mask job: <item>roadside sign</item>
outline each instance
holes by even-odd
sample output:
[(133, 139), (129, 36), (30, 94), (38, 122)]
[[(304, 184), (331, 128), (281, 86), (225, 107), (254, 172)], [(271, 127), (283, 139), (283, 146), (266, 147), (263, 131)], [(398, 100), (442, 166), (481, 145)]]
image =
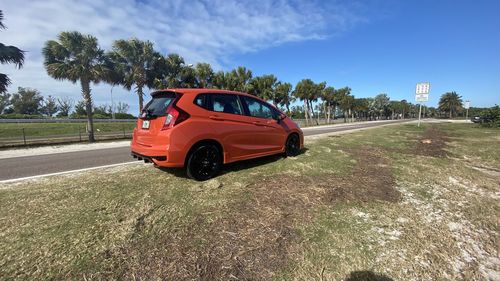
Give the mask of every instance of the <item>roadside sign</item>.
[(470, 101), (465, 101), (464, 106), (465, 109), (469, 109), (470, 107)]
[(427, 102), (428, 100), (429, 93), (430, 89), (430, 83), (428, 82), (424, 82), (422, 83), (417, 83), (416, 86), (416, 94), (415, 98), (418, 103), (419, 101), (419, 111), (418, 127), (420, 126), (421, 112), (422, 106), (422, 102)]
[(425, 82), (421, 83), (417, 83), (416, 88), (416, 94), (429, 94), (430, 87), (430, 83), (428, 82)]
[(419, 102), (427, 102), (428, 100), (429, 94), (416, 94), (416, 101)]

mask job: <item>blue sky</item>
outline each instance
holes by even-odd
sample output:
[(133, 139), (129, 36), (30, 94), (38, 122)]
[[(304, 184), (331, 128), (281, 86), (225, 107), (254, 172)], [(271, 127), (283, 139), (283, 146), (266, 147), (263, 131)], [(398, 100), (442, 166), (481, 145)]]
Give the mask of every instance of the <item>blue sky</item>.
[[(340, 1), (266, 1), (262, 0), (246, 1), (226, 0), (210, 1), (154, 0), (144, 1), (124, 0), (117, 4), (110, 0), (95, 0), (69, 1), (65, 0), (27, 1), (19, 0), (2, 4), (8, 30), (2, 31), (2, 43), (15, 45), (27, 51), (25, 68), (17, 70), (12, 66), (1, 65), (1, 72), (9, 74), (13, 82), (9, 90), (13, 92), (19, 86), (38, 88), (44, 95), (69, 96), (76, 100), (80, 99), (80, 86), (55, 80), (47, 76), (43, 68), (41, 50), (45, 41), (55, 38), (60, 31), (76, 30), (96, 36), (102, 48), (108, 49), (114, 39), (135, 37), (153, 41), (156, 48), (164, 54), (175, 52), (185, 57), (187, 63), (210, 62), (216, 70), (229, 70), (240, 65), (248, 67), (256, 75), (273, 73), (281, 80), (294, 84), (304, 77), (318, 82), (325, 81), (333, 87), (350, 86), (357, 97), (368, 97), (385, 92), (393, 99), (406, 99), (413, 102), (415, 83), (425, 81), (431, 82), (430, 106), (436, 106), (439, 96), (447, 91), (456, 91), (475, 106), (490, 106), (500, 103), (500, 16), (500, 1), (398, 1), (394, 0)], [(132, 113), (137, 111), (137, 96), (116, 86), (113, 91), (115, 99), (130, 103)], [(97, 104), (110, 103), (110, 85), (101, 84), (93, 86), (93, 94)]]

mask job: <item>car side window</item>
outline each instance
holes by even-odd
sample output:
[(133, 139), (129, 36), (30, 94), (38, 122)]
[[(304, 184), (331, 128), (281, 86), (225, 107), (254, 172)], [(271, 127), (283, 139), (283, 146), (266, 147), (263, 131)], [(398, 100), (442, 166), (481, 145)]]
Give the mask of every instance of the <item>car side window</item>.
[(194, 103), (198, 106), (208, 110), (207, 94), (200, 94), (198, 95), (197, 95), (194, 101)]
[(212, 98), (212, 103), (213, 107), (212, 110), (216, 112), (243, 115), (243, 112), (242, 107), (237, 96), (236, 95), (228, 94), (211, 94)]
[(241, 96), (248, 109), (249, 112), (248, 112), (250, 116), (260, 118), (273, 119), (274, 113), (273, 109), (268, 105), (256, 99), (245, 96)]

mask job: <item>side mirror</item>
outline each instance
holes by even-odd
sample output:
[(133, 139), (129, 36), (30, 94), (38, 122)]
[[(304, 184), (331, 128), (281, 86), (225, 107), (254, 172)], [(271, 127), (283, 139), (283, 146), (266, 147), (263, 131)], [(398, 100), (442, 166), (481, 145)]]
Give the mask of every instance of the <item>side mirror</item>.
[(275, 116), (272, 118), (278, 122), (276, 123), (279, 123), (284, 119), (287, 117), (283, 114), (280, 114)]

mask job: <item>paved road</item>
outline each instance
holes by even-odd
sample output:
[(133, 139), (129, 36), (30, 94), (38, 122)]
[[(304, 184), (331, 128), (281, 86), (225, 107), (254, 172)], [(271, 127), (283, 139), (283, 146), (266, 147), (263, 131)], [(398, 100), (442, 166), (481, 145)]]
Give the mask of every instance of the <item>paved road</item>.
[[(70, 152), (45, 155), (27, 156), (4, 159), (0, 159), (0, 181), (47, 174), (109, 165), (134, 161), (130, 155), (130, 151), (129, 147), (117, 147), (113, 148), (99, 149), (86, 151)], [(396, 120), (385, 122), (373, 122), (336, 126), (323, 126), (311, 128), (305, 128), (304, 131), (305, 136), (313, 135), (364, 128), (379, 126), (390, 123), (397, 123), (406, 121), (408, 120)]]

